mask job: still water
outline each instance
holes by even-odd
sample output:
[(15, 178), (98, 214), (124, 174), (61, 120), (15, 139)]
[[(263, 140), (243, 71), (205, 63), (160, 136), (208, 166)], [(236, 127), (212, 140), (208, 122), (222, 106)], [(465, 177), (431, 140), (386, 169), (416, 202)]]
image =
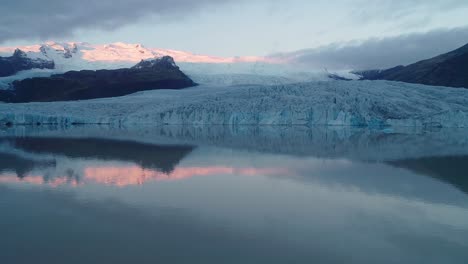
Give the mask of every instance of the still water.
[(316, 263), (468, 263), (468, 131), (372, 131), (360, 129), (220, 127), (202, 128), (173, 127), (128, 129), (95, 127), (71, 128), (5, 128), (0, 131), (0, 263)]

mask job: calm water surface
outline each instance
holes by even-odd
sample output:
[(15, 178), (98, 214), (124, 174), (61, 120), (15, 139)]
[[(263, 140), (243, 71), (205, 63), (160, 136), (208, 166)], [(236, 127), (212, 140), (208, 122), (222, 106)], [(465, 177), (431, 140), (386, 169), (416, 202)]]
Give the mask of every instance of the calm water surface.
[(2, 129), (0, 136), (0, 263), (280, 263), (468, 263), (468, 131), (426, 131), (384, 132), (359, 130), (284, 128), (170, 128), (125, 130), (81, 127), (76, 129)]

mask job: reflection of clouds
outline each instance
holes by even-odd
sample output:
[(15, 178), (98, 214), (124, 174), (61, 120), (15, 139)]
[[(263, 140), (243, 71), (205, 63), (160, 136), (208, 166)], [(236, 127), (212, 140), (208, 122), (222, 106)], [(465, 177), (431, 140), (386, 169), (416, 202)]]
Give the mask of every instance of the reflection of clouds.
[(181, 180), (191, 178), (195, 176), (201, 176), (224, 175), (228, 174), (233, 175), (243, 175), (247, 176), (264, 175), (275, 175), (283, 173), (287, 173), (287, 171), (283, 169), (263, 168), (243, 168), (221, 167), (214, 166), (212, 167), (179, 167), (169, 173), (165, 173), (153, 170), (144, 169), (138, 166), (127, 166), (123, 167), (89, 167), (84, 169), (84, 177), (85, 181), (93, 182), (108, 185), (122, 186), (133, 185), (140, 185), (146, 182), (151, 181)]
[[(180, 242), (194, 237), (197, 242), (204, 239), (187, 232), (186, 225), (180, 225), (179, 219), (208, 225), (206, 230), (197, 229), (197, 234), (205, 234), (214, 230), (231, 230), (246, 240), (227, 247), (235, 249), (252, 241), (265, 248), (269, 255), (273, 253), (298, 255), (304, 250), (304, 254), (327, 257), (331, 254), (346, 257), (335, 262), (339, 263), (346, 262), (352, 256), (355, 263), (400, 263), (403, 255), (411, 263), (440, 263), (436, 256), (445, 255), (445, 263), (464, 263), (455, 259), (466, 259), (468, 224), (468, 202), (466, 194), (457, 191), (450, 185), (381, 163), (364, 163), (346, 159), (333, 159), (241, 151), (229, 149), (199, 147), (170, 170), (150, 169), (139, 163), (128, 161), (74, 158), (56, 156), (56, 166), (35, 168), (20, 179), (12, 170), (8, 173), (0, 173), (0, 185), (33, 186), (30, 192), (19, 193), (22, 201), (34, 210), (44, 210), (33, 201), (24, 199), (25, 194), (46, 193), (43, 206), (52, 208), (51, 212), (71, 212), (74, 220), (84, 219), (83, 230), (89, 230), (89, 216), (118, 209), (123, 214), (112, 214), (101, 221), (93, 221), (93, 230), (109, 230), (109, 224), (118, 224), (115, 233), (128, 240), (135, 227), (146, 229), (132, 237), (146, 245), (154, 245), (156, 241), (164, 245), (175, 240), (168, 248), (180, 248)], [(70, 192), (81, 204), (78, 208), (62, 203), (62, 195), (69, 192), (55, 191), (37, 192), (38, 186), (55, 187), (82, 186)], [(121, 211), (121, 204), (138, 209), (151, 218), (148, 226), (132, 221), (139, 216), (132, 211)], [(210, 249), (219, 252), (219, 248), (232, 238), (221, 236), (215, 238)], [(286, 247), (279, 250), (271, 250), (271, 246), (251, 239), (265, 234), (271, 244)], [(161, 215), (161, 208), (170, 208), (169, 218), (160, 226), (153, 220)], [(195, 212), (196, 221), (186, 216), (172, 213), (174, 208)], [(44, 230), (44, 223), (50, 224), (54, 220), (46, 217), (46, 221), (30, 221), (39, 224), (38, 230)], [(161, 182), (191, 180), (181, 184), (143, 184)], [(145, 185), (137, 188), (108, 188), (103, 186), (132, 186)], [(82, 204), (95, 206), (95, 211), (84, 210)], [(59, 202), (55, 203), (49, 196), (54, 195)], [(73, 225), (73, 230), (80, 230), (80, 226)], [(118, 201), (120, 206), (113, 206), (113, 201)], [(161, 237), (161, 232), (167, 232), (167, 237)], [(149, 233), (150, 240), (142, 240)], [(231, 174), (232, 177), (217, 177)], [(180, 239), (173, 238), (181, 233)]]
[(7, 184), (21, 184), (42, 185), (46, 185), (52, 187), (56, 187), (64, 185), (77, 186), (79, 182), (75, 179), (73, 179), (66, 177), (58, 177), (51, 179), (46, 180), (44, 176), (34, 175), (28, 175), (25, 177), (20, 178), (15, 174), (2, 174), (0, 177), (0, 183)]
[[(175, 159), (176, 162), (163, 162), (167, 157), (167, 153), (172, 153), (170, 148), (156, 148), (157, 153), (162, 153), (155, 158), (149, 155), (145, 162), (131, 161), (119, 161), (112, 158), (124, 156), (113, 155), (108, 161), (97, 158), (74, 158), (59, 156), (47, 156), (43, 153), (30, 157), (36, 159), (54, 158), (54, 166), (48, 167), (36, 167), (30, 171), (20, 175), (15, 166), (4, 171), (16, 174), (20, 179), (15, 179), (14, 175), (8, 179), (0, 179), (0, 183), (39, 185), (52, 187), (63, 186), (94, 185), (119, 187), (141, 185), (150, 182), (184, 180), (192, 177), (203, 176), (230, 175), (249, 176), (260, 175), (269, 177), (273, 180), (285, 180), (307, 185), (321, 184), (340, 190), (357, 190), (371, 194), (377, 194), (414, 199), (419, 199), (430, 202), (453, 204), (463, 204), (466, 198), (466, 194), (461, 193), (435, 179), (429, 179), (425, 176), (417, 175), (410, 171), (395, 168), (384, 163), (371, 163), (359, 162), (344, 158), (332, 159), (326, 157), (298, 156), (247, 151), (241, 151), (224, 148), (214, 148), (198, 147), (180, 162), (180, 158)], [(130, 150), (138, 146), (131, 145), (119, 150), (127, 153), (126, 157), (135, 157), (131, 154), (139, 152)], [(92, 146), (88, 143), (78, 142), (76, 146)], [(147, 164), (155, 164), (159, 166), (149, 166)], [(446, 171), (446, 167), (441, 167), (442, 171)], [(105, 157), (105, 150), (101, 156)], [(459, 167), (455, 163), (454, 168)]]
[[(233, 163), (215, 166), (198, 162), (185, 163), (168, 173), (143, 168), (133, 163), (124, 163), (76, 160), (72, 163), (59, 163), (59, 172), (53, 176), (45, 170), (32, 172), (22, 180), (13, 173), (0, 175), (0, 182), (37, 186), (82, 186), (86, 185), (109, 186), (129, 186), (140, 185), (150, 182), (179, 181), (199, 176), (238, 175), (247, 177), (232, 177), (226, 182), (221, 178), (222, 184), (207, 185), (207, 180), (191, 181), (188, 185), (170, 184), (150, 184), (137, 190), (112, 188), (78, 189), (77, 194), (87, 201), (111, 197), (145, 210), (154, 205), (193, 209), (211, 224), (214, 218), (248, 234), (258, 234), (260, 229), (276, 238), (291, 237), (295, 240), (287, 242), (292, 246), (302, 247), (307, 245), (324, 252), (331, 247), (337, 252), (356, 255), (357, 262), (378, 263), (377, 259), (368, 260), (368, 249), (373, 247), (375, 256), (384, 255), (389, 258), (402, 254), (413, 256), (437, 247), (442, 243), (454, 249), (467, 246), (468, 216), (466, 195), (460, 203), (449, 204), (440, 199), (424, 200), (422, 193), (430, 190), (432, 195), (452, 196), (454, 191), (435, 182), (434, 189), (428, 187), (428, 179), (407, 174), (395, 177), (403, 171), (384, 165), (358, 164), (345, 160), (327, 160), (292, 158), (271, 159), (262, 154), (263, 158), (232, 153), (230, 157), (245, 156), (244, 162), (240, 159)], [(397, 187), (402, 183), (420, 187), (409, 189), (415, 196), (404, 196)], [(405, 246), (408, 239), (422, 245), (416, 249)], [(289, 176), (274, 178), (300, 179), (304, 180), (280, 180), (271, 185), (274, 176)], [(215, 155), (203, 158), (215, 164), (224, 164), (219, 160), (211, 160)], [(377, 185), (381, 184), (397, 191), (390, 192)], [(75, 171), (68, 169), (73, 163)], [(256, 166), (245, 165), (249, 161)], [(272, 177), (249, 177), (259, 175)]]
[(77, 177), (61, 176), (45, 180), (45, 176), (29, 175), (23, 178), (19, 178), (14, 174), (6, 174), (0, 175), (0, 183), (24, 183), (36, 185), (47, 185), (53, 187), (65, 185), (76, 186), (82, 184), (90, 184), (94, 183), (112, 186), (117, 186), (121, 187), (133, 185), (141, 185), (147, 182), (154, 181), (164, 181), (188, 179), (197, 176), (234, 175), (253, 176), (262, 175), (266, 176), (288, 174), (288, 170), (283, 168), (239, 168), (218, 166), (206, 167), (179, 167), (168, 173), (143, 168), (136, 165), (127, 165), (117, 166), (86, 166), (83, 170), (83, 177), (78, 180)]
[[(306, 185), (297, 181), (279, 181), (272, 185), (269, 177), (247, 177), (251, 175), (280, 174), (282, 169), (221, 166), (182, 166), (167, 174), (147, 171), (133, 164), (89, 164), (85, 167), (90, 176), (101, 175), (99, 180), (117, 181), (118, 177), (126, 177), (128, 173), (147, 176), (143, 180), (177, 180), (200, 175), (234, 174), (248, 175), (244, 177), (231, 177), (225, 184), (207, 185), (207, 181), (193, 181), (184, 186), (177, 184), (153, 184), (137, 190), (130, 188), (126, 191), (114, 188), (77, 191), (77, 200), (83, 200), (95, 207), (97, 212), (86, 210), (81, 207), (67, 207), (65, 212), (71, 212), (74, 219), (85, 219), (83, 226), (72, 225), (74, 230), (89, 229), (89, 215), (116, 210), (121, 211), (122, 205), (114, 206), (109, 201), (118, 201), (143, 211), (150, 217), (151, 223), (147, 226), (132, 220), (142, 215), (127, 210), (120, 214), (112, 214), (101, 222), (93, 221), (93, 228), (107, 230), (114, 224), (118, 224), (115, 232), (126, 238), (135, 231), (135, 227), (147, 228), (133, 237), (135, 241), (153, 244), (157, 241), (164, 245), (170, 241), (175, 241), (170, 248), (177, 248), (178, 242), (195, 237), (200, 241), (199, 236), (187, 232), (186, 225), (178, 221), (183, 219), (194, 225), (199, 223), (207, 225), (207, 232), (218, 230), (231, 230), (245, 239), (228, 246), (237, 250), (238, 246), (253, 241), (251, 237), (261, 237), (266, 234), (271, 244), (262, 244), (268, 251), (283, 254), (301, 254), (292, 247), (326, 257), (333, 248), (333, 255), (353, 256), (355, 263), (400, 263), (402, 256), (410, 259), (409, 263), (439, 263), (436, 261), (422, 261), (420, 255), (432, 260), (430, 253), (446, 254), (445, 248), (450, 248), (450, 253), (459, 256), (466, 256), (468, 224), (468, 212), (467, 207), (435, 203), (378, 193), (368, 193), (360, 189), (342, 188), (318, 182)], [(196, 219), (171, 212), (161, 226), (154, 217), (161, 215), (161, 207), (185, 209), (189, 212), (196, 212)], [(212, 250), (217, 250), (232, 238), (221, 236), (214, 239)], [(54, 203), (49, 197), (44, 203), (55, 211), (62, 211), (61, 203)], [(271, 251), (271, 245), (284, 245), (283, 251)], [(88, 178), (83, 175), (83, 183), (97, 182), (95, 178)], [(39, 221), (39, 230), (43, 230), (43, 222), (54, 222), (50, 221)], [(444, 263), (462, 263), (450, 259)], [(45, 192), (54, 195), (67, 192)], [(147, 237), (148, 232), (151, 236), (149, 240), (141, 240)], [(171, 235), (161, 237), (158, 232)], [(207, 234), (197, 229), (197, 234)], [(345, 259), (335, 263), (346, 263)], [(120, 229), (130, 232), (124, 234)], [(120, 216), (119, 221), (112, 220)], [(61, 201), (61, 196), (55, 196)]]
[(0, 183), (26, 183), (30, 184), (41, 185), (45, 182), (43, 177), (42, 176), (28, 175), (27, 177), (21, 178), (14, 174), (6, 173), (8, 174), (4, 174), (0, 175)]

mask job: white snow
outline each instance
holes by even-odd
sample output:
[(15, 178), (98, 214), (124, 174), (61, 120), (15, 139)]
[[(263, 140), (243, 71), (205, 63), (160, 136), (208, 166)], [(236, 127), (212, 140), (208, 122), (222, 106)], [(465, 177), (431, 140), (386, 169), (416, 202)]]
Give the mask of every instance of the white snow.
[(243, 62), (241, 63), (220, 63), (216, 64), (210, 63), (178, 63), (180, 69), (196, 82), (200, 84), (213, 85), (239, 85), (246, 84), (265, 85), (286, 84), (302, 82), (319, 81), (331, 80), (328, 77), (329, 73), (325, 71), (309, 71), (286, 64), (275, 64), (260, 62)]
[(0, 77), (0, 90), (9, 89), (11, 88), (10, 85), (13, 81), (18, 80), (27, 79), (25, 78), (42, 77), (47, 77), (57, 72), (55, 70), (45, 69), (32, 69), (34, 70), (21, 71), (16, 74), (16, 75), (5, 77)]
[[(0, 47), (0, 55), (10, 56), (16, 48), (25, 51), (28, 57), (32, 59), (38, 58), (55, 61), (55, 67), (54, 71), (39, 71), (35, 69), (23, 72), (15, 76), (0, 78), (0, 89), (7, 89), (10, 81), (39, 76), (44, 77), (56, 73), (62, 73), (73, 70), (81, 70), (114, 69), (131, 67), (143, 60), (149, 60), (167, 55), (173, 57), (180, 69), (196, 82), (200, 84), (219, 85), (261, 84), (265, 85), (284, 84), (300, 82), (328, 80), (328, 70), (314, 71), (289, 65), (283, 62), (272, 60), (267, 57), (232, 57), (228, 58), (199, 55), (181, 51), (147, 48), (139, 44), (116, 43), (104, 45), (93, 45), (86, 43), (64, 43), (48, 42), (40, 45), (17, 47)], [(346, 71), (338, 72), (331, 72), (354, 80), (358, 77)]]
[[(176, 62), (217, 64), (222, 63), (228, 64), (243, 63), (254, 63), (258, 62), (267, 63), (280, 63), (279, 59), (273, 59), (266, 57), (219, 57), (195, 54), (189, 52), (166, 49), (148, 48), (140, 44), (129, 44), (120, 42), (109, 44), (96, 45), (80, 42), (59, 43), (55, 42), (47, 42), (40, 45), (9, 47), (0, 47), (0, 56), (11, 56), (16, 48), (25, 51), (30, 58), (52, 59), (60, 66), (68, 70), (85, 69), (95, 69), (95, 67), (113, 67), (133, 65), (142, 60), (156, 58), (164, 56), (172, 56)], [(69, 66), (70, 68), (64, 67)]]
[(16, 104), (0, 104), (0, 123), (28, 124), (49, 123), (68, 125), (75, 123), (102, 123), (126, 126), (137, 124), (247, 125), (301, 125), (310, 126), (319, 125), (342, 126), (395, 127), (403, 126), (410, 127), (468, 127), (468, 89), (437, 87), (382, 81), (327, 81), (280, 85), (201, 86), (182, 90), (166, 90), (148, 91), (122, 97), (70, 102)]

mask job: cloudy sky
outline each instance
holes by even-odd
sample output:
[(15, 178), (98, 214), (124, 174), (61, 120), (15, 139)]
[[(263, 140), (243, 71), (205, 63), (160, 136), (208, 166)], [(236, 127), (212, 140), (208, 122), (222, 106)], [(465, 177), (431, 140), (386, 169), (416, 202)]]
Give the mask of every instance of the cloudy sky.
[(468, 43), (468, 1), (464, 0), (320, 0), (314, 1), (302, 0), (98, 0), (67, 1), (63, 0), (3, 0), (0, 5), (0, 45), (21, 45), (41, 42), (46, 40), (65, 41), (83, 41), (93, 43), (127, 42), (132, 43), (141, 43), (149, 47), (169, 48), (220, 56), (271, 55), (279, 56), (292, 55), (299, 62), (314, 66), (350, 68), (383, 67), (409, 63), (419, 59), (445, 52)]

